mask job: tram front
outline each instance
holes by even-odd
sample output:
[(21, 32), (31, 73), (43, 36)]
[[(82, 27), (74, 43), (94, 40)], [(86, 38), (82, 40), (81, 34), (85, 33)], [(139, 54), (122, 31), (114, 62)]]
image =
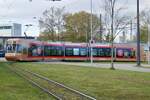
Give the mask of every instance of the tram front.
[(15, 61), (19, 60), (19, 59), (21, 55), (21, 51), (22, 51), (20, 43), (17, 39), (9, 39), (8, 41), (7, 39), (6, 48), (5, 59), (9, 61)]

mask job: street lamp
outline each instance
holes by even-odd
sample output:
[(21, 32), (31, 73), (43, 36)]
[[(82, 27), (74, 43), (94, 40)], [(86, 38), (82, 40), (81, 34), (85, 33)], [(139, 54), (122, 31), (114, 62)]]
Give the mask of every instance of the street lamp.
[(137, 66), (141, 66), (140, 52), (140, 26), (139, 13), (139, 0), (137, 0)]
[(90, 48), (91, 54), (90, 55), (91, 65), (93, 62), (93, 50), (92, 46), (93, 42), (93, 34), (92, 36), (93, 32), (93, 11), (92, 7), (93, 9), (92, 5), (93, 7), (92, 0), (91, 1), (90, 5), (91, 3), (91, 34), (90, 38), (91, 36), (90, 43)]

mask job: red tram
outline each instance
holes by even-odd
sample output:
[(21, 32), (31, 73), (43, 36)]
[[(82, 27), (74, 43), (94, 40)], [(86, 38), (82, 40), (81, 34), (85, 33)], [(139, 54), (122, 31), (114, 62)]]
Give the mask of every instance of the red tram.
[[(90, 48), (87, 43), (66, 43), (42, 42), (33, 40), (17, 39), (9, 39), (6, 44), (6, 51), (5, 58), (9, 61), (30, 61), (49, 60), (54, 59), (61, 60), (90, 60)], [(117, 61), (135, 61), (136, 59), (136, 48), (135, 50), (134, 46), (124, 45), (118, 44), (120, 45), (115, 45), (114, 50), (114, 60)], [(92, 46), (93, 56), (93, 60), (98, 61), (106, 61), (111, 60), (111, 46), (108, 45), (110, 44), (93, 44)]]

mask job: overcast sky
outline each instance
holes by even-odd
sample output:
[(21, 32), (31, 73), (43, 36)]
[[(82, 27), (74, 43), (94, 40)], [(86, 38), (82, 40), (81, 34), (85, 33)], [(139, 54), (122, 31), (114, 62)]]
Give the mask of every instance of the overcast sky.
[[(66, 12), (77, 12), (82, 10), (89, 11), (90, 11), (90, 0), (66, 0), (58, 1), (54, 2), (46, 0), (32, 0), (32, 2), (29, 2), (29, 0), (0, 0), (0, 22), (17, 22), (23, 25), (23, 26), (26, 24), (33, 24), (34, 26), (29, 28), (27, 33), (29, 34), (27, 35), (38, 36), (39, 31), (38, 26), (38, 18), (41, 16), (42, 16), (42, 12), (47, 9), (51, 7), (52, 6), (61, 7), (65, 6), (66, 8)], [(127, 7), (129, 12), (133, 14), (135, 17), (136, 11), (136, 0), (120, 0), (119, 3), (121, 5), (125, 5), (125, 7)], [(102, 4), (102, 0), (93, 0), (93, 12), (98, 14), (99, 13), (103, 12), (102, 8), (103, 2)], [(150, 2), (150, 0), (140, 0), (140, 8), (142, 9), (149, 8)], [(36, 17), (37, 19), (33, 19), (33, 17)], [(24, 26), (23, 29), (24, 31)]]

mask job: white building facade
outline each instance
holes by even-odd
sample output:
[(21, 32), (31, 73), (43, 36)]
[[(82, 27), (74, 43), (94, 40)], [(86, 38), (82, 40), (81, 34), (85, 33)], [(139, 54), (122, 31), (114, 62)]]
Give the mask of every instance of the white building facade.
[(5, 37), (9, 36), (10, 37), (17, 36), (21, 36), (22, 30), (22, 25), (17, 23), (1, 23), (0, 26), (0, 36), (5, 36)]

